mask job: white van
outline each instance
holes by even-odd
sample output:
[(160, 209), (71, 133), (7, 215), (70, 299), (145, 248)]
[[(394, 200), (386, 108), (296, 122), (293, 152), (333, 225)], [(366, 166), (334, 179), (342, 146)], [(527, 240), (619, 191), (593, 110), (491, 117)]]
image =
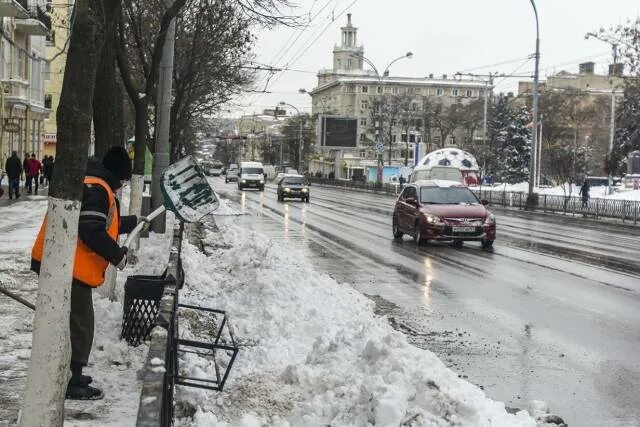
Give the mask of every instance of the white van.
[(241, 190), (248, 187), (258, 188), (260, 191), (264, 191), (265, 180), (263, 163), (257, 162), (241, 162), (238, 172), (238, 189)]
[(425, 166), (417, 166), (414, 170), (410, 177), (409, 182), (415, 182), (421, 180), (436, 180), (453, 181), (465, 184), (464, 178), (460, 169), (452, 166), (438, 166), (429, 167)]

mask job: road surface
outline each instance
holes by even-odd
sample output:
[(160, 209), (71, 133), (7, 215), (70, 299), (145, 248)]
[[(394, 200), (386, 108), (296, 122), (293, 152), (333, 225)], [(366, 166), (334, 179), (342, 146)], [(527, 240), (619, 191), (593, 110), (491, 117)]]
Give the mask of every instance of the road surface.
[(375, 301), (377, 312), (383, 315), (415, 345), (432, 351), (461, 376), (483, 388), (490, 397), (505, 402), (508, 407), (523, 409), (531, 399), (543, 400), (571, 426), (640, 426), (640, 229), (517, 212), (497, 211), (498, 238), (492, 251), (481, 250), (479, 243), (467, 242), (462, 249), (446, 243), (435, 243), (418, 247), (407, 236), (399, 243), (391, 237), (391, 216), (394, 200), (386, 196), (312, 186), (310, 205), (297, 201), (277, 202), (274, 185), (268, 185), (264, 193), (249, 190), (240, 193), (234, 183), (225, 184), (223, 179), (212, 179), (213, 185), (222, 196), (232, 200), (245, 216), (217, 217), (218, 224), (240, 221), (274, 239), (284, 241), (313, 260), (316, 267), (342, 282), (348, 283)]

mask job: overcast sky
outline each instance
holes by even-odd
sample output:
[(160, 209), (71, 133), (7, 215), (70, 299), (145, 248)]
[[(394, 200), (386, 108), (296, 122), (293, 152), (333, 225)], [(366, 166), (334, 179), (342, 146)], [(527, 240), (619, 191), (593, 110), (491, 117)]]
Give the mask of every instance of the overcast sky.
[[(407, 76), (424, 77), (431, 73), (437, 76), (467, 71), (477, 73), (499, 72), (503, 73), (533, 74), (534, 61), (526, 58), (535, 52), (535, 20), (529, 0), (456, 0), (294, 0), (299, 7), (292, 13), (314, 18), (305, 29), (276, 28), (259, 32), (255, 53), (257, 62), (299, 70), (282, 72), (272, 76), (267, 87), (271, 94), (246, 94), (227, 107), (234, 116), (259, 112), (266, 108), (272, 108), (280, 101), (291, 103), (303, 111), (310, 111), (310, 96), (297, 94), (300, 87), (310, 90), (316, 86), (318, 69), (332, 67), (332, 49), (340, 40), (340, 27), (346, 24), (346, 13), (351, 13), (354, 26), (358, 27), (358, 42), (364, 46), (366, 56), (382, 70), (391, 60), (411, 50), (413, 58), (395, 63), (389, 73), (393, 76)], [(584, 36), (587, 32), (623, 23), (640, 15), (640, 0), (537, 0), (540, 22), (541, 52), (541, 78), (561, 70), (576, 72), (580, 62), (596, 61), (596, 73), (606, 73), (606, 64), (611, 60), (611, 46), (595, 39), (585, 40)], [(515, 91), (518, 79), (497, 79), (496, 91)], [(260, 72), (256, 84), (257, 91), (265, 89), (268, 73)], [(508, 65), (492, 65), (509, 61)]]

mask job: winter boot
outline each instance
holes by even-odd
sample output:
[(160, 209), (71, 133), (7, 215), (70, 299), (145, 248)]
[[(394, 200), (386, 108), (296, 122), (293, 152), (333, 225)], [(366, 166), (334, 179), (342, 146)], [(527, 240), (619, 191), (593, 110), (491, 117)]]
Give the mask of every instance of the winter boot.
[(66, 395), (66, 399), (73, 400), (99, 400), (104, 397), (104, 393), (100, 389), (87, 385), (75, 385), (70, 382), (67, 388)]

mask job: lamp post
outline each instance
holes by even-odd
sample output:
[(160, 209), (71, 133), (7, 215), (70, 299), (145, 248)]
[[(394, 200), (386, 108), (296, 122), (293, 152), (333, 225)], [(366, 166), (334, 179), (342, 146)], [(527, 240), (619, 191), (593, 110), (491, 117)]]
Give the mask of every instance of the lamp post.
[[(618, 47), (619, 41), (613, 40), (602, 36), (592, 32), (590, 32), (585, 35), (585, 39), (594, 38), (611, 45), (612, 49), (613, 64), (610, 72), (611, 76), (610, 85), (611, 83), (611, 107), (609, 147), (607, 157), (610, 159), (613, 152), (613, 148), (615, 136), (615, 125), (616, 103), (616, 87), (614, 83), (614, 78), (616, 74), (616, 69), (618, 54)], [(611, 187), (613, 182), (611, 170), (608, 170), (608, 176), (609, 192), (611, 192)], [(608, 165), (611, 162), (607, 162)]]
[[(392, 60), (385, 68), (381, 75), (376, 67), (371, 60), (360, 54), (352, 54), (351, 57), (360, 58), (370, 66), (371, 66), (377, 77), (379, 85), (381, 86), (385, 77), (388, 77), (389, 73), (389, 68), (398, 61), (405, 58), (410, 59), (414, 56), (412, 52), (407, 52), (407, 53)], [(376, 150), (378, 163), (377, 180), (378, 185), (382, 184), (383, 174), (383, 164), (382, 153), (380, 153)], [(380, 124), (380, 132), (376, 133), (376, 147), (380, 143), (380, 139), (383, 126), (382, 113), (381, 110), (378, 116)], [(391, 141), (389, 141), (389, 164), (391, 161)]]
[(530, 0), (534, 12), (536, 23), (536, 39), (535, 62), (535, 66), (533, 88), (533, 121), (532, 125), (533, 134), (530, 157), (529, 174), (529, 181), (527, 202), (527, 206), (531, 208), (535, 205), (534, 186), (536, 171), (536, 155), (538, 140), (538, 111), (539, 89), (539, 71), (540, 49), (539, 26), (539, 20), (537, 8), (534, 0)]
[(285, 102), (281, 102), (278, 104), (285, 106), (289, 106), (295, 109), (298, 115), (299, 127), (298, 143), (299, 147), (298, 152), (298, 161), (296, 165), (297, 172), (302, 172), (302, 167), (303, 159), (302, 161), (303, 149), (303, 141), (302, 132), (303, 128), (302, 121), (302, 117), (300, 112), (298, 108), (291, 104)]
[[(322, 112), (325, 113), (327, 109), (326, 108), (326, 98), (321, 96), (320, 101), (322, 105)], [(297, 91), (301, 94), (307, 94), (312, 97), (313, 97), (313, 95), (309, 90), (308, 92), (305, 88), (301, 88)]]

